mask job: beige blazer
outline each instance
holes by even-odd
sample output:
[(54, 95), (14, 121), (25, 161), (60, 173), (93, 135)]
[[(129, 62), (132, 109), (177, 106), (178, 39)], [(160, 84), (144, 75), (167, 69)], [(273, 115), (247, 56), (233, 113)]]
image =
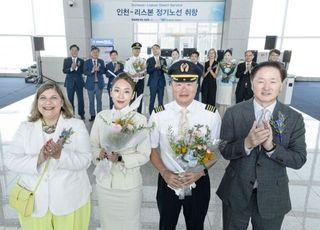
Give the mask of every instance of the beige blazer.
[[(41, 217), (45, 215), (49, 208), (54, 215), (64, 215), (69, 214), (81, 207), (88, 201), (91, 191), (91, 187), (87, 173), (87, 169), (90, 164), (91, 158), (91, 152), (88, 133), (83, 121), (74, 118), (66, 119), (60, 116), (54, 136), (53, 140), (57, 141), (61, 133), (64, 128), (69, 129), (71, 126), (74, 131), (68, 143), (63, 147), (60, 159), (56, 160), (51, 157), (48, 169), (43, 178), (35, 194), (35, 204), (32, 217)], [(20, 175), (20, 184), (31, 190), (33, 190), (44, 167), (45, 162), (41, 166), (37, 167), (37, 162), (40, 151), (45, 142), (42, 127), (41, 120), (34, 122), (22, 122), (13, 139), (11, 146), (5, 159), (5, 163), (9, 170), (16, 172)]]
[[(140, 171), (140, 167), (149, 161), (151, 151), (150, 140), (148, 132), (144, 132), (146, 136), (143, 141), (138, 144), (132, 149), (127, 150), (119, 153), (122, 155), (123, 162), (113, 163), (110, 173), (106, 173), (103, 177), (97, 179), (97, 184), (105, 188), (122, 189), (129, 189), (134, 188), (142, 184), (142, 179)], [(93, 154), (93, 161), (95, 164), (97, 163), (96, 158), (98, 157), (102, 147), (101, 145), (103, 136), (103, 130), (106, 125), (105, 121), (112, 123), (112, 112), (115, 110), (104, 110), (99, 113), (96, 118), (91, 130), (90, 136), (90, 140)], [(134, 111), (135, 114), (133, 118), (137, 125), (147, 125), (146, 117)]]

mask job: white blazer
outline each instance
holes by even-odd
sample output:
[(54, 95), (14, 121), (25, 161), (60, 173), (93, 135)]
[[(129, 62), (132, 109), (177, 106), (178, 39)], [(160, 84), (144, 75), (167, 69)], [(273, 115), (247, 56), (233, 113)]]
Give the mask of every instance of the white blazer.
[[(41, 217), (45, 215), (49, 209), (55, 215), (64, 215), (69, 214), (76, 210), (85, 204), (90, 197), (91, 187), (87, 173), (87, 168), (89, 167), (91, 159), (91, 152), (88, 132), (82, 120), (74, 119), (66, 119), (61, 115), (58, 121), (53, 140), (57, 141), (61, 133), (64, 128), (69, 129), (71, 126), (74, 132), (68, 142), (64, 144), (60, 159), (56, 160), (51, 157), (48, 169), (43, 178), (35, 194), (35, 204), (32, 217)], [(22, 122), (14, 137), (9, 151), (5, 159), (5, 163), (9, 170), (17, 172), (20, 176), (20, 184), (33, 191), (44, 168), (45, 162), (37, 168), (37, 162), (40, 151), (45, 142), (44, 135), (42, 129), (41, 119), (35, 122)]]
[[(97, 178), (97, 184), (105, 188), (120, 189), (131, 189), (143, 184), (142, 183), (142, 177), (140, 171), (140, 167), (149, 161), (151, 152), (150, 138), (147, 131), (146, 135), (143, 141), (142, 141), (133, 148), (120, 153), (124, 162), (118, 162), (113, 164), (111, 169), (111, 173), (107, 173), (100, 179)], [(114, 110), (104, 110), (99, 113), (96, 118), (91, 130), (90, 136), (90, 140), (93, 153), (93, 161), (96, 165), (96, 159), (99, 155), (102, 148), (101, 144), (103, 141), (103, 130), (106, 125), (103, 119), (111, 123), (112, 121), (112, 114)], [(136, 112), (135, 113), (133, 118), (137, 125), (147, 125), (146, 117)], [(127, 107), (123, 109), (120, 111), (125, 114), (128, 107)], [(125, 170), (122, 170), (124, 166)]]

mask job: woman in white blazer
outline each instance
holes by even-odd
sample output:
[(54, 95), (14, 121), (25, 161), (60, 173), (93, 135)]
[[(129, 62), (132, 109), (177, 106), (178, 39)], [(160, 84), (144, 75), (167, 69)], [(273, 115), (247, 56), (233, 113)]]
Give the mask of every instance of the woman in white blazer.
[(103, 149), (104, 137), (104, 133), (106, 126), (114, 121), (116, 114), (121, 116), (129, 113), (133, 114), (133, 120), (138, 125), (147, 125), (146, 117), (130, 109), (129, 104), (134, 95), (135, 82), (125, 73), (123, 73), (113, 80), (111, 94), (114, 105), (113, 109), (100, 112), (96, 118), (91, 130), (90, 138), (93, 154), (94, 163), (97, 163), (97, 158), (103, 160), (107, 157), (108, 162), (112, 162), (111, 169), (103, 171), (102, 175), (96, 177), (99, 208), (101, 226), (103, 230), (141, 230), (140, 219), (140, 211), (142, 199), (142, 178), (139, 167), (149, 161), (150, 153), (151, 149), (148, 132), (145, 132), (145, 136), (142, 141), (138, 143), (133, 147), (120, 152), (112, 152), (108, 149)]
[[(11, 170), (18, 173), (20, 178), (18, 183), (30, 190), (34, 190), (40, 176), (43, 172), (47, 161), (49, 161), (47, 170), (46, 170), (38, 188), (35, 193), (35, 202), (32, 215), (28, 217), (24, 217), (19, 214), (20, 223), (23, 230), (33, 230), (37, 229), (56, 230), (87, 230), (90, 218), (90, 199), (91, 187), (87, 173), (87, 169), (90, 164), (91, 158), (91, 151), (90, 147), (89, 136), (83, 121), (74, 118), (70, 104), (62, 92), (58, 85), (50, 82), (42, 85), (36, 93), (31, 112), (27, 122), (23, 122), (20, 126), (15, 135), (9, 152), (5, 160), (7, 167)], [(64, 129), (68, 130), (71, 128), (73, 132), (64, 145), (60, 135)]]

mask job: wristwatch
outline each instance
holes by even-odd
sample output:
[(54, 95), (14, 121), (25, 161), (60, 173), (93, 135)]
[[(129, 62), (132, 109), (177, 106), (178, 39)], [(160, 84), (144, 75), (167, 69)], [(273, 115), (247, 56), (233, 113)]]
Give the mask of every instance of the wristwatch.
[(118, 157), (118, 162), (121, 162), (122, 160), (122, 156), (120, 154)]

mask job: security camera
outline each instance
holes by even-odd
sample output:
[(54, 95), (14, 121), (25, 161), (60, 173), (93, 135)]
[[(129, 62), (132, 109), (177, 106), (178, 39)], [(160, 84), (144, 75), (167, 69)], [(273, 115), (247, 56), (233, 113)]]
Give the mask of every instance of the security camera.
[(71, 7), (73, 7), (75, 3), (75, 1), (73, 0), (68, 0), (68, 5)]

